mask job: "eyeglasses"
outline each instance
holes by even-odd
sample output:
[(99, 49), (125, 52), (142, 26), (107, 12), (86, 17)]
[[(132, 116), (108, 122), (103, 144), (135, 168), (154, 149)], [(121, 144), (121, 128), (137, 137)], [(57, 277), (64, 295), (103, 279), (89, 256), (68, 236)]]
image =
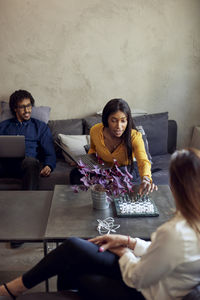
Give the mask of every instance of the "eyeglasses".
[(21, 110), (29, 109), (32, 108), (32, 104), (30, 103), (26, 105), (18, 105), (17, 108)]

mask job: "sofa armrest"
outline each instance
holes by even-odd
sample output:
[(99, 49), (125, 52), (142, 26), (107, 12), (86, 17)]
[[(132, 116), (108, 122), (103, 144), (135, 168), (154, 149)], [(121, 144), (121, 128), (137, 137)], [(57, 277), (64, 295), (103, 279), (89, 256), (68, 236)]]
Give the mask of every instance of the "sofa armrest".
[(177, 124), (175, 120), (168, 120), (168, 144), (167, 142), (168, 149), (168, 153), (172, 154), (176, 149), (177, 145)]

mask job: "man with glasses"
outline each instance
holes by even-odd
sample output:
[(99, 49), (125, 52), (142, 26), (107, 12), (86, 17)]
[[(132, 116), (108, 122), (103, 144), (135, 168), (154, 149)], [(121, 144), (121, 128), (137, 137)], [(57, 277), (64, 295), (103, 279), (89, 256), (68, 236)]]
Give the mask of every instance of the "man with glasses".
[(9, 106), (14, 118), (6, 120), (0, 123), (0, 135), (25, 135), (25, 158), (23, 159), (16, 158), (0, 159), (0, 177), (10, 176), (21, 177), (23, 182), (23, 190), (37, 190), (38, 188), (39, 176), (49, 176), (51, 172), (56, 166), (56, 157), (53, 143), (53, 139), (49, 128), (45, 123), (39, 120), (32, 118), (31, 117), (32, 108), (35, 102), (33, 97), (28, 91), (22, 90), (15, 91), (10, 97)]
[[(0, 177), (13, 177), (22, 178), (23, 190), (38, 190), (39, 176), (49, 176), (51, 172), (56, 166), (56, 157), (53, 143), (53, 139), (49, 127), (45, 123), (39, 120), (32, 118), (31, 117), (32, 108), (35, 102), (33, 97), (28, 91), (22, 90), (17, 90), (10, 97), (9, 103), (10, 109), (13, 115), (13, 118), (4, 121), (0, 123), (0, 135), (25, 135), (25, 158), (4, 158), (0, 159)], [(17, 243), (11, 243), (11, 246), (16, 247)]]

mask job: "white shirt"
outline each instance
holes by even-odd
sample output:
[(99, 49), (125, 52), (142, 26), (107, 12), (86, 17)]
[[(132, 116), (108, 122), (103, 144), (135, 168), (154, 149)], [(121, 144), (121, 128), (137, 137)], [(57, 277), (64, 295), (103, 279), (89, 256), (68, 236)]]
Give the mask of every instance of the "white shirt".
[(124, 254), (119, 260), (119, 264), (124, 282), (129, 286), (141, 291), (146, 300), (161, 300), (182, 299), (182, 297), (190, 292), (200, 281), (200, 238), (180, 214), (173, 218), (173, 219), (159, 227), (156, 232), (152, 234), (150, 243), (137, 238), (135, 249)]

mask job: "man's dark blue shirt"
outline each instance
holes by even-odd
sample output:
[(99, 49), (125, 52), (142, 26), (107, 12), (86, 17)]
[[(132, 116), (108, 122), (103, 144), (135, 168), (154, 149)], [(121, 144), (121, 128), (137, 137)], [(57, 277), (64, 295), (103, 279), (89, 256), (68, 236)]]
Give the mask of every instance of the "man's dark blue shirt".
[(31, 118), (27, 121), (19, 122), (16, 118), (12, 118), (4, 121), (0, 123), (0, 135), (25, 135), (25, 155), (29, 157), (33, 157), (38, 159), (43, 162), (44, 166), (48, 165), (52, 171), (56, 165), (56, 158), (52, 135), (48, 125), (41, 121), (33, 118)]

